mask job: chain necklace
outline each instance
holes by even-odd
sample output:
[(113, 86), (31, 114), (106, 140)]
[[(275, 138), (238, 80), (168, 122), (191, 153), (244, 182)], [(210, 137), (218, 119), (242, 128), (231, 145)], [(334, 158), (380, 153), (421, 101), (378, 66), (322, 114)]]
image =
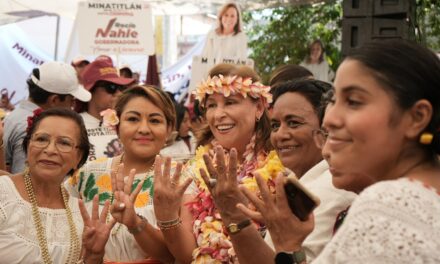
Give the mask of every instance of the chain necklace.
[[(122, 162), (124, 157), (124, 153), (123, 152), (115, 165), (116, 169), (115, 170), (115, 174), (116, 176), (119, 172), (119, 166)], [(117, 227), (112, 229), (111, 233), (112, 235), (116, 235), (119, 230), (121, 226), (121, 224), (120, 223), (116, 223)], [(155, 165), (155, 160), (151, 167), (147, 170), (144, 180), (146, 180), (147, 179), (149, 174), (153, 169)], [(114, 198), (114, 194), (112, 191), (112, 194), (110, 198), (110, 202), (113, 203)], [(108, 214), (107, 217), (107, 223), (110, 219), (110, 214)], [(140, 185), (140, 182), (139, 183)], [(141, 190), (142, 192), (142, 189)]]
[[(45, 234), (45, 230), (41, 220), (36, 198), (30, 177), (29, 172), (27, 168), (24, 175), (24, 181), (27, 194), (31, 203), (32, 212), (32, 216), (36, 230), (36, 233), (40, 248), (42, 256), (43, 262), (46, 264), (51, 264), (53, 263), (50, 257), (47, 240)], [(70, 244), (68, 256), (67, 263), (76, 263), (79, 258), (80, 248), (79, 238), (78, 237), (73, 219), (72, 213), (68, 204), (69, 198), (64, 187), (61, 184), (61, 192), (65, 208), (69, 226), (70, 234)]]

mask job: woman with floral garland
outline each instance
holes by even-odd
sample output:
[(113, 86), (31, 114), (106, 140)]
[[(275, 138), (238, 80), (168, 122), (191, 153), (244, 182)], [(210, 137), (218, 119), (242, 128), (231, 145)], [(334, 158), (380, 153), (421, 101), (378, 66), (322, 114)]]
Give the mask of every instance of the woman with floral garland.
[[(112, 230), (105, 248), (105, 260), (114, 261), (138, 261), (135, 263), (141, 263), (150, 257), (166, 262), (172, 261), (173, 257), (167, 249), (160, 232), (155, 226), (156, 222), (152, 206), (153, 200), (152, 196), (153, 190), (153, 169), (156, 155), (158, 155), (175, 125), (175, 116), (173, 104), (167, 95), (154, 87), (144, 86), (135, 86), (124, 91), (118, 99), (114, 110), (108, 110), (103, 113), (105, 123), (115, 127), (119, 138), (124, 146), (124, 153), (114, 158), (102, 158), (88, 163), (73, 177), (65, 184), (72, 194), (82, 197), (89, 211), (94, 196), (98, 194), (100, 206), (107, 202), (124, 201), (121, 209), (113, 206), (112, 216), (118, 222)], [(120, 187), (114, 175), (132, 175), (134, 170), (136, 175), (132, 181), (132, 190), (142, 182), (141, 189), (136, 199), (118, 193), (126, 186)]]
[[(326, 111), (323, 124), (329, 134), (322, 152), (329, 161), (335, 187), (359, 193), (349, 210), (344, 222), (332, 239), (313, 263), (440, 263), (440, 163), (439, 159), (440, 147), (440, 60), (432, 51), (409, 41), (396, 39), (375, 41), (365, 44), (347, 57), (340, 66), (336, 74), (334, 95)], [(277, 229), (275, 241), (278, 253), (274, 263), (297, 263), (303, 240), (313, 228), (313, 218), (301, 223), (296, 217), (286, 217), (289, 211), (282, 183), (282, 176), (276, 179), (277, 196), (272, 198), (263, 181), (257, 177), (263, 199), (261, 200), (251, 193), (244, 191), (261, 213), (270, 229)]]
[[(176, 193), (176, 188), (182, 194), (183, 185), (173, 186), (173, 182), (164, 177), (159, 180), (155, 180), (155, 187), (154, 206), (157, 217), (167, 221), (172, 228), (162, 228), (165, 240), (171, 252), (182, 263), (234, 263), (237, 257), (233, 250), (231, 241), (240, 229), (253, 223), (234, 205), (244, 199), (237, 185), (226, 194), (217, 199), (215, 205), (209, 191), (200, 174), (200, 169), (206, 168), (204, 159), (214, 157), (215, 153), (237, 160), (239, 165), (234, 169), (239, 183), (253, 190), (257, 189), (252, 172), (269, 167), (274, 172), (280, 171), (283, 167), (275, 154), (269, 154), (271, 147), (269, 140), (270, 126), (265, 106), (272, 101), (268, 87), (259, 83), (259, 78), (250, 67), (221, 64), (213, 68), (207, 81), (203, 82), (197, 87), (196, 95), (201, 104), (208, 125), (205, 129), (201, 139), (204, 144), (197, 149), (195, 158), (189, 161), (183, 173), (185, 177), (194, 179), (194, 183), (183, 197), (184, 203), (182, 212), (189, 209), (192, 215), (190, 219), (179, 218), (179, 204), (170, 207), (170, 202), (179, 197)], [(215, 185), (217, 181), (211, 181), (211, 186)], [(253, 232), (258, 232), (257, 228), (252, 228)], [(218, 181), (218, 185), (224, 184)], [(172, 223), (184, 223), (178, 225)]]

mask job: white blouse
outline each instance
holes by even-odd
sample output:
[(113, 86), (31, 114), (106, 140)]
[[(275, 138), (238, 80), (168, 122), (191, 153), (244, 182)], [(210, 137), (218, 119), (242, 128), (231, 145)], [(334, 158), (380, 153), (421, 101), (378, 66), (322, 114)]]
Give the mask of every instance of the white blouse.
[[(36, 234), (36, 230), (32, 213), (31, 204), (22, 198), (9, 176), (0, 176), (0, 262), (10, 264), (19, 263), (34, 264), (43, 262), (40, 248)], [(70, 233), (66, 211), (65, 209), (60, 209), (38, 208), (40, 213), (40, 217), (45, 229), (49, 252), (53, 263), (67, 263), (70, 245)], [(69, 203), (78, 236), (80, 239), (83, 229), (83, 223), (78, 204), (78, 200), (70, 196)]]
[(216, 63), (221, 63), (220, 59), (226, 58), (227, 59), (247, 59), (247, 37), (245, 33), (241, 32), (235, 35), (218, 35), (215, 30), (211, 30), (207, 36), (205, 45), (202, 54), (203, 57), (213, 58), (216, 59)]
[(409, 180), (407, 177), (396, 180), (379, 182), (364, 190), (355, 200), (349, 210), (346, 218), (334, 237), (319, 256), (313, 263), (410, 263), (440, 263), (440, 192), (432, 188), (424, 186), (421, 182)]

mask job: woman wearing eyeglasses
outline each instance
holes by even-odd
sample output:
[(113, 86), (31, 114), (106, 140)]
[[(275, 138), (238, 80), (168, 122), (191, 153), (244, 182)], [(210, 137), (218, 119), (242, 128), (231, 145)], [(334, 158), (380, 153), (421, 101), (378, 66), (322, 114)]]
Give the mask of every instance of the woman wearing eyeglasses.
[(36, 110), (35, 115), (28, 119), (28, 130), (23, 142), (23, 147), (27, 155), (27, 168), (24, 172), (11, 176), (0, 176), (0, 258), (2, 263), (76, 263), (80, 259), (81, 245), (81, 236), (83, 229), (83, 225), (77, 199), (70, 196), (61, 184), (65, 178), (79, 168), (86, 160), (90, 147), (83, 121), (78, 114), (70, 110), (54, 108), (43, 112)]
[(120, 77), (117, 70), (109, 57), (99, 57), (94, 61), (86, 66), (81, 76), (82, 83), (86, 89), (92, 93), (92, 99), (87, 103), (76, 102), (75, 110), (80, 113), (84, 120), (92, 147), (88, 158), (89, 162), (101, 157), (113, 157), (119, 155), (122, 151), (122, 147), (115, 131), (107, 127), (103, 126), (101, 112), (107, 109), (114, 107), (117, 98), (128, 85), (135, 81), (132, 79)]

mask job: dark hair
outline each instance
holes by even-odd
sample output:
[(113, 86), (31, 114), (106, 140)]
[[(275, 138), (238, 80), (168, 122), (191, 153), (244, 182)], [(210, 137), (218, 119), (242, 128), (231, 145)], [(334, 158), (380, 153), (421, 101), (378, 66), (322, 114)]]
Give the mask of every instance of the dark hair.
[(188, 110), (186, 107), (180, 104), (175, 103), (174, 106), (175, 106), (176, 116), (176, 131), (179, 131), (184, 118), (185, 112), (189, 111)]
[[(58, 94), (50, 92), (47, 91), (35, 84), (31, 78), (28, 78), (26, 82), (27, 82), (29, 92), (29, 96), (35, 104), (40, 105), (45, 104), (50, 96), (55, 95), (57, 95), (60, 99), (61, 102), (65, 101), (65, 100), (68, 95), (66, 94)], [(40, 78), (39, 68), (34, 68), (31, 75), (35, 77), (39, 80)]]
[(311, 57), (310, 59), (311, 52), (311, 48), (316, 44), (318, 44), (321, 48), (322, 51), (320, 56), (319, 59), (319, 63), (320, 63), (324, 60), (324, 56), (325, 50), (323, 43), (322, 44), (321, 40), (317, 39), (318, 40), (314, 40), (308, 47), (308, 53), (306, 58), (306, 62), (309, 63), (311, 62)]
[(440, 153), (440, 60), (435, 53), (428, 49), (410, 41), (398, 39), (390, 39), (392, 40), (373, 41), (365, 44), (361, 47), (353, 51), (346, 59), (358, 61), (370, 70), (377, 81), (381, 83), (386, 91), (392, 95), (399, 108), (404, 110), (410, 108), (418, 101), (422, 99), (428, 100), (431, 104), (433, 108), (433, 113), (431, 119), (424, 132), (429, 132), (433, 134), (434, 138), (431, 144), (426, 146), (432, 153)]
[[(27, 150), (32, 136), (36, 129), (43, 119), (50, 117), (62, 117), (74, 121), (80, 130), (80, 141), (77, 148), (81, 151), (81, 159), (77, 166), (77, 168), (83, 167), (81, 166), (85, 164), (89, 155), (90, 147), (87, 131), (85, 127), (84, 122), (81, 116), (75, 112), (69, 109), (55, 107), (41, 112), (41, 114), (34, 116), (33, 119), (32, 124), (28, 127), (26, 136), (24, 137), (22, 145), (24, 151), (27, 156)], [(71, 171), (67, 174), (71, 175), (74, 171)]]
[(216, 30), (217, 33), (223, 33), (224, 27), (223, 29), (222, 18), (223, 16), (230, 7), (231, 9), (231, 7), (235, 9), (237, 13), (237, 22), (235, 26), (234, 27), (234, 35), (235, 35), (242, 31), (241, 26), (241, 13), (239, 8), (237, 4), (233, 3), (226, 3), (221, 9), (218, 15), (219, 26)]
[(307, 101), (311, 104), (318, 118), (320, 126), (323, 120), (325, 108), (323, 105), (323, 100), (324, 96), (332, 87), (330, 84), (322, 81), (314, 80), (299, 80), (297, 81), (289, 81), (280, 83), (274, 86), (273, 101), (273, 106), (278, 99), (278, 98), (284, 94), (289, 92), (294, 93), (298, 93), (305, 97)]
[[(242, 77), (250, 77), (254, 83), (255, 82), (260, 81), (260, 78), (256, 72), (251, 68), (247, 66), (242, 66), (222, 63), (215, 66), (209, 71), (209, 75), (212, 77), (220, 74), (226, 76), (232, 76), (236, 75)], [(263, 150), (268, 151), (272, 149), (272, 146), (270, 142), (270, 136), (271, 128), (270, 121), (268, 115), (267, 109), (264, 109), (263, 113), (260, 119), (257, 123), (255, 128), (256, 138), (256, 151)], [(205, 125), (205, 127), (201, 128), (199, 132), (195, 137), (199, 139), (197, 145), (203, 145), (209, 143), (214, 137), (208, 125)], [(205, 102), (200, 102), (200, 106), (204, 106), (200, 109), (203, 109), (206, 101), (207, 96), (204, 101)], [(256, 99), (249, 97), (252, 101), (256, 102), (260, 99)]]
[(129, 78), (133, 78), (133, 73), (131, 69), (127, 67), (122, 67), (124, 68), (119, 69), (119, 75), (122, 77)]
[(313, 73), (311, 72), (306, 68), (302, 66), (292, 64), (288, 64), (286, 65), (282, 65), (277, 67), (271, 74), (269, 82), (269, 86), (273, 86), (281, 82), (289, 81), (294, 80), (305, 78), (313, 78)]
[[(172, 101), (166, 93), (161, 90), (156, 88), (152, 86), (145, 85), (145, 86), (140, 85), (136, 85), (125, 90), (118, 98), (115, 106), (115, 110), (119, 119), (127, 103), (133, 99), (139, 97), (145, 98), (163, 111), (167, 122), (167, 126), (173, 130), (175, 126), (176, 122), (176, 116), (174, 106)], [(119, 129), (119, 127), (116, 128)]]

